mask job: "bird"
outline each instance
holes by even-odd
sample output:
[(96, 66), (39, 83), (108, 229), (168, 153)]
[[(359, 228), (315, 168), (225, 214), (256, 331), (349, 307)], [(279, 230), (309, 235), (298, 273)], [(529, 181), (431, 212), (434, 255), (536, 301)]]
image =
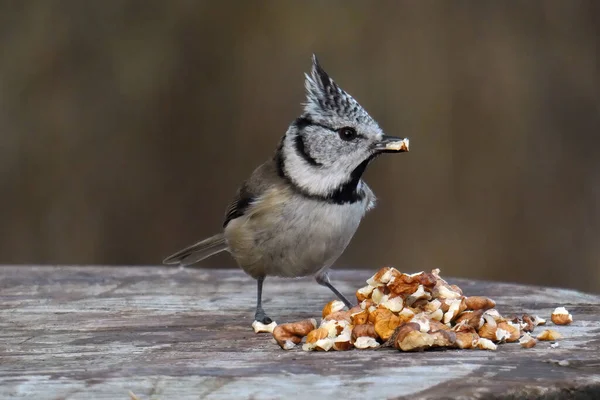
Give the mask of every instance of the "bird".
[(366, 212), (375, 206), (376, 196), (362, 178), (366, 168), (375, 158), (384, 153), (400, 153), (409, 151), (409, 139), (385, 135), (377, 123), (357, 101), (330, 78), (313, 53), (310, 74), (305, 74), (305, 100), (302, 114), (291, 123), (281, 139), (273, 156), (254, 170), (246, 181), (242, 183), (226, 211), (221, 232), (187, 247), (164, 259), (163, 264), (185, 267), (224, 251), (229, 252), (242, 270), (257, 281), (255, 320), (268, 325), (273, 321), (264, 311), (262, 303), (263, 284), (267, 276), (295, 278), (313, 275), (318, 284), (327, 287), (350, 309), (353, 305), (330, 281), (329, 270), (349, 244)]

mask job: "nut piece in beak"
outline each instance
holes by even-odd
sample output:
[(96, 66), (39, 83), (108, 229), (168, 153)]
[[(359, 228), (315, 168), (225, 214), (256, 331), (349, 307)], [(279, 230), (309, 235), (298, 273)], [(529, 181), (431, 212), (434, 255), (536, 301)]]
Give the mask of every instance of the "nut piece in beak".
[(404, 139), (393, 141), (386, 143), (386, 150), (393, 151), (402, 151), (406, 152), (409, 151), (409, 140), (408, 138), (404, 138)]
[(402, 138), (384, 135), (379, 141), (374, 144), (373, 148), (376, 152), (383, 153), (388, 153), (405, 152), (409, 151), (409, 140), (406, 138)]

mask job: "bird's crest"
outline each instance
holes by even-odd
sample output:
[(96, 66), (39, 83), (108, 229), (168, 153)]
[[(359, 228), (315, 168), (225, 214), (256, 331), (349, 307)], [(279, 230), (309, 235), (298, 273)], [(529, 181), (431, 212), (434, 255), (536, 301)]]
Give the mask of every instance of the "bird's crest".
[(312, 67), (310, 75), (305, 73), (306, 102), (304, 104), (305, 114), (317, 119), (321, 118), (326, 119), (333, 117), (339, 117), (356, 121), (356, 123), (372, 123), (374, 122), (370, 116), (362, 106), (349, 94), (339, 87), (320, 65), (316, 56), (313, 53), (312, 60)]

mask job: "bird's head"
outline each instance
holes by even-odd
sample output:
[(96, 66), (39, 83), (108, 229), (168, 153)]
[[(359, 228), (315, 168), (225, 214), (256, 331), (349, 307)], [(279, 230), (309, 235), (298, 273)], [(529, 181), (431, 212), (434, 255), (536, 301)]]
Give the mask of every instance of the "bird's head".
[[(368, 163), (381, 153), (408, 151), (408, 139), (386, 136), (376, 122), (358, 102), (334, 82), (319, 64), (317, 58), (313, 54), (311, 74), (305, 74), (306, 100), (303, 114), (291, 124), (283, 139), (278, 155), (280, 172), (297, 187), (308, 195), (331, 198), (342, 192), (351, 195), (355, 190)], [(340, 198), (342, 202), (353, 199)]]

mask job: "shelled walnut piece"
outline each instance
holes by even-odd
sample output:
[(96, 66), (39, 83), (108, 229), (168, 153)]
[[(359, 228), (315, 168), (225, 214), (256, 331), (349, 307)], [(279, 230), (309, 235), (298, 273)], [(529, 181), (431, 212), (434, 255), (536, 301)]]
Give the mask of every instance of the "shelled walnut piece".
[(570, 324), (573, 320), (572, 315), (567, 311), (565, 307), (557, 307), (553, 312), (551, 315), (551, 319), (554, 324), (559, 325), (565, 325)]
[[(280, 332), (287, 332), (282, 327), (294, 324), (283, 324), (274, 329), (273, 335), (282, 348), (289, 349), (300, 343), (303, 336), (308, 336), (302, 350), (317, 351), (364, 349), (383, 347), (391, 347), (403, 351), (419, 351), (435, 348), (448, 348), (496, 350), (497, 344), (520, 341), (521, 347), (528, 348), (535, 346), (535, 339), (529, 335), (538, 326), (546, 322), (537, 316), (524, 315), (510, 319), (505, 318), (495, 309), (496, 303), (491, 299), (484, 296), (465, 296), (460, 288), (450, 284), (440, 277), (440, 269), (408, 275), (390, 267), (384, 267), (366, 281), (368, 285), (357, 290), (356, 297), (360, 304), (347, 311), (339, 300), (330, 301), (323, 309), (321, 323), (302, 335), (295, 334), (294, 339), (281, 340)], [(307, 328), (306, 321), (302, 321)]]

